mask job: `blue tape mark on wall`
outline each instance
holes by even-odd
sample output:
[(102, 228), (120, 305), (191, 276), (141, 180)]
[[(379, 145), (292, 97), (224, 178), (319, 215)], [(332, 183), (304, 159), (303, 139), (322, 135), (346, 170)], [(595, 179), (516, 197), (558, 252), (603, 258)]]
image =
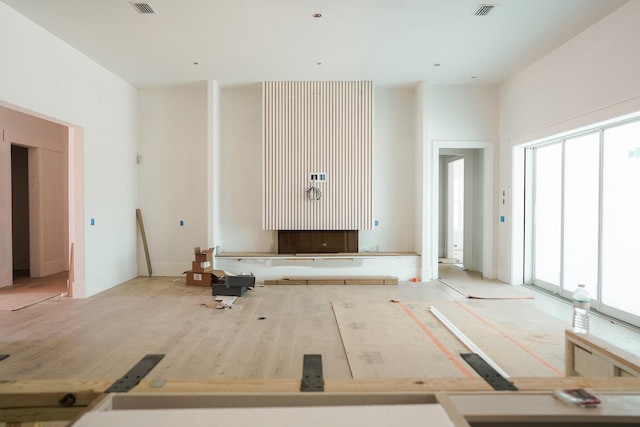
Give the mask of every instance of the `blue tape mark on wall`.
[(504, 216), (500, 216), (500, 222), (504, 223), (505, 222), (505, 218)]

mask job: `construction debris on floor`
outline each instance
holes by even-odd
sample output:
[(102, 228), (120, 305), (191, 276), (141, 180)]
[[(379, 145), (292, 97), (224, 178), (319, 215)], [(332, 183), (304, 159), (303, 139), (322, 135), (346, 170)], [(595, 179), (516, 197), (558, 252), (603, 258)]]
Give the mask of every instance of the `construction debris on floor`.
[(216, 297), (202, 304), (210, 308), (223, 309), (232, 308), (234, 303), (238, 297), (234, 296), (216, 296)]
[(212, 287), (212, 295), (217, 296), (233, 296), (240, 297), (250, 288), (255, 287), (255, 276), (252, 274), (248, 275), (244, 274), (237, 275), (220, 270), (213, 270), (213, 248), (203, 250), (199, 247), (194, 248), (195, 259), (192, 263), (192, 269), (186, 272), (187, 278), (186, 283), (190, 286), (195, 286)]
[(211, 286), (212, 283), (216, 274), (223, 275), (221, 271), (216, 270), (214, 274), (213, 265), (213, 248), (203, 250), (199, 247), (194, 247), (194, 255), (195, 259), (192, 263), (192, 270), (186, 271), (187, 279), (187, 285), (192, 286), (202, 286), (206, 287)]

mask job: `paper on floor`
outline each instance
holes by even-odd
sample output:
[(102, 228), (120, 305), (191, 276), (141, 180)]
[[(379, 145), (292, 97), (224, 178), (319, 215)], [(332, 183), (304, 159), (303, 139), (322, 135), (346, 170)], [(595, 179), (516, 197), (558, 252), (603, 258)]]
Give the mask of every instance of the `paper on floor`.
[(237, 298), (237, 296), (216, 296), (215, 298), (206, 302), (201, 304), (211, 308), (223, 309), (226, 308), (232, 308), (233, 304)]

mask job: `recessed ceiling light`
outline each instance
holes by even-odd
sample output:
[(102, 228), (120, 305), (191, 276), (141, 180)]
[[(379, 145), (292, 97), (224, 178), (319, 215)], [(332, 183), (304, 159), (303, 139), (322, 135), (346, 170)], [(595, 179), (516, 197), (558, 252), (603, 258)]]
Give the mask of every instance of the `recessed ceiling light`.
[(316, 65), (320, 66), (321, 64), (322, 66), (322, 62), (317, 62)]
[(434, 67), (438, 67), (442, 65), (439, 63), (434, 63), (433, 65)]
[(199, 65), (199, 62), (194, 61), (193, 64), (194, 65)]

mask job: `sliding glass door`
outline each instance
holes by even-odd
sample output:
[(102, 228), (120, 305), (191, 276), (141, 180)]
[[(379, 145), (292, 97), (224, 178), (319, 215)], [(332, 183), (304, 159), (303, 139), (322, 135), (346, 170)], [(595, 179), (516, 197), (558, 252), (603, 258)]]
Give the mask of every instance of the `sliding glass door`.
[(602, 303), (606, 306), (640, 317), (640, 276), (636, 268), (640, 260), (640, 121), (605, 129), (603, 140), (603, 198), (602, 251)]
[(565, 140), (564, 145), (564, 171), (563, 254), (563, 285), (569, 293), (576, 289), (578, 284), (584, 284), (592, 297), (597, 297), (598, 271), (598, 241), (599, 219), (599, 138), (599, 133), (589, 134)]
[(533, 171), (527, 185), (533, 195), (528, 217), (533, 223), (531, 259), (532, 283), (557, 292), (569, 297), (579, 284), (585, 284), (597, 309), (632, 323), (640, 324), (640, 275), (634, 273), (634, 266), (640, 259), (640, 120), (596, 129), (528, 149)]
[(535, 221), (534, 234), (534, 275), (539, 285), (552, 288), (561, 286), (561, 261), (562, 197), (562, 146), (559, 142), (535, 149), (534, 200), (534, 217)]

